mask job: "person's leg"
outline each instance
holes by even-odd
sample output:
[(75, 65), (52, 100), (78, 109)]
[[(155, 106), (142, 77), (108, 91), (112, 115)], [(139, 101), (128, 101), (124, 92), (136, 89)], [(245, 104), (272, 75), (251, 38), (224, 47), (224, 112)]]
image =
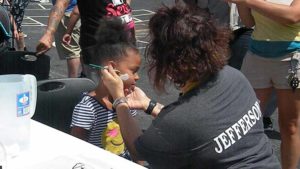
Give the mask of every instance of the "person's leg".
[(277, 96), (277, 100), (279, 116), (279, 123), (281, 138), (281, 161), (283, 169), (296, 169), (300, 156), (300, 93), (299, 88), (295, 93), (290, 89), (276, 89)]
[[(275, 111), (276, 107), (276, 99), (274, 90), (272, 87), (272, 83), (271, 76), (273, 72), (269, 67), (269, 63), (268, 59), (265, 59), (257, 56), (251, 52), (248, 52), (244, 59), (242, 66), (242, 71), (248, 79), (253, 87), (257, 89), (256, 92), (258, 99), (259, 97), (262, 112), (264, 117), (263, 120), (265, 130), (272, 130), (273, 128), (272, 122), (270, 118), (271, 114)], [(240, 62), (235, 62), (238, 63)]]
[(262, 112), (265, 112), (268, 101), (270, 98), (271, 94), (273, 90), (273, 88), (267, 88), (263, 89), (254, 89), (257, 97), (260, 102), (260, 105)]
[(16, 38), (15, 42), (16, 40), (16, 50), (19, 51), (24, 51), (25, 49), (25, 41), (23, 32), (19, 32), (19, 39), (17, 40)]
[(288, 79), (290, 75), (291, 70), (296, 73), (295, 76), (300, 77), (300, 52), (295, 52), (286, 55), (278, 61), (274, 60), (277, 62), (275, 66), (270, 68), (274, 72), (272, 76), (273, 85), (276, 89), (278, 110), (279, 116), (278, 115), (279, 126), (281, 138), (281, 161), (283, 169), (296, 169), (299, 161), (300, 155), (300, 92), (299, 88), (293, 92)]
[(71, 41), (69, 45), (65, 44), (62, 43), (62, 39), (64, 34), (66, 31), (68, 20), (69, 22), (70, 13), (65, 13), (65, 14), (58, 26), (57, 30), (55, 34), (55, 42), (57, 51), (59, 56), (61, 60), (67, 60), (68, 76), (69, 77), (79, 77), (81, 69), (80, 52), (81, 52), (79, 44), (79, 40), (80, 32), (79, 30), (80, 24), (77, 24), (74, 28), (73, 32), (72, 33), (72, 37)]
[[(245, 28), (241, 28), (235, 31), (234, 32), (234, 38), (230, 44), (231, 54), (231, 56), (228, 62), (229, 65), (239, 70), (241, 68), (244, 57), (248, 48), (253, 30), (251, 29)], [(269, 100), (266, 100), (266, 103), (264, 103), (264, 109), (262, 109), (264, 118), (263, 119), (264, 126), (265, 130), (273, 130), (273, 125), (270, 117), (273, 113), (277, 107), (276, 102), (276, 98), (275, 91), (273, 91), (271, 95)]]
[(269, 99), (267, 102), (266, 107), (263, 113), (263, 119), (264, 127), (265, 131), (272, 131), (274, 130), (273, 125), (273, 123), (271, 119), (272, 114), (274, 113), (277, 107), (277, 101), (276, 94), (275, 90), (273, 90)]
[(14, 1), (14, 4), (12, 8), (12, 14), (16, 23), (19, 34), (19, 38), (20, 39), (16, 40), (17, 49), (15, 50), (20, 51), (24, 51), (26, 49), (24, 35), (22, 31), (22, 23), (24, 16), (26, 7), (28, 6), (29, 2), (29, 0), (16, 0), (18, 1)]
[(68, 73), (68, 77), (73, 78), (75, 78), (79, 76), (79, 72), (81, 71), (81, 64), (79, 56), (78, 58), (73, 58), (67, 59)]
[(228, 61), (228, 64), (233, 67), (239, 70), (241, 69), (242, 63), (245, 55), (248, 49), (250, 40), (251, 39), (252, 29), (245, 28), (241, 28), (235, 31), (234, 32), (234, 39), (230, 42), (231, 55)]

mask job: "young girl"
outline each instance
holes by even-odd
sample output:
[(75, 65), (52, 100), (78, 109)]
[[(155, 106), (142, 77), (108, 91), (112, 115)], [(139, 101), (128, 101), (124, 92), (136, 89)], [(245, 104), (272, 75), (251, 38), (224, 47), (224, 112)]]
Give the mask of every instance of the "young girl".
[[(90, 143), (100, 147), (113, 153), (129, 159), (129, 155), (120, 132), (120, 128), (118, 123), (117, 116), (112, 104), (112, 98), (103, 83), (102, 79), (100, 78), (98, 86), (92, 91), (84, 93), (82, 100), (77, 104), (74, 110), (71, 125), (71, 134)], [(99, 22), (101, 22), (97, 36), (97, 43), (94, 47), (94, 54), (92, 57), (94, 64), (90, 64), (90, 66), (96, 69), (106, 69), (106, 66), (112, 66), (124, 81), (124, 89), (125, 95), (130, 93), (135, 88), (136, 82), (139, 78), (137, 72), (141, 64), (141, 60), (138, 49), (128, 41), (128, 34), (119, 20), (115, 19), (104, 19)], [(136, 116), (136, 111), (131, 111), (132, 116)]]

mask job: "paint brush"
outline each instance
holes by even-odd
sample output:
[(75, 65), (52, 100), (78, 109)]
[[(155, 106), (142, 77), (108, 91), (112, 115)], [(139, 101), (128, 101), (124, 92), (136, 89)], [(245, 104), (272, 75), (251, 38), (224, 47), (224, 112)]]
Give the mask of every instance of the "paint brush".
[[(125, 81), (129, 79), (129, 75), (127, 73), (123, 74), (119, 74), (121, 73), (119, 70), (115, 69), (113, 70), (118, 74), (121, 79), (121, 80)], [(99, 70), (104, 69), (108, 69), (108, 66), (103, 66), (92, 64), (90, 64), (88, 65), (95, 69)]]

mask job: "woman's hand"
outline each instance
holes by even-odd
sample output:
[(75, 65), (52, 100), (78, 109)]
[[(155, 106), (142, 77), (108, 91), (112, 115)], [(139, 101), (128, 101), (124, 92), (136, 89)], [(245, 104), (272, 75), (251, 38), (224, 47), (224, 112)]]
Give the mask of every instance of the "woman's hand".
[(128, 100), (127, 99), (130, 108), (132, 109), (136, 109), (145, 111), (147, 108), (149, 104), (150, 100), (146, 95), (140, 88), (136, 87), (135, 87), (133, 91), (129, 94), (126, 96)]
[(108, 90), (110, 94), (113, 98), (114, 100), (121, 97), (124, 97), (123, 82), (116, 72), (115, 71), (111, 65), (109, 65), (108, 68), (102, 69), (101, 69), (103, 85), (104, 84)]
[(65, 34), (64, 35), (62, 39), (63, 44), (68, 45), (70, 45), (71, 41), (71, 35), (67, 33)]

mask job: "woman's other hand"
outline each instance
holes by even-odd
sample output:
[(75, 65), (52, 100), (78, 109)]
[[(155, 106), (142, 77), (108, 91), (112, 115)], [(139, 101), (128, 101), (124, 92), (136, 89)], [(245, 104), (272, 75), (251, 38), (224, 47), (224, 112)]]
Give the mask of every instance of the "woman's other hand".
[[(136, 109), (145, 111), (147, 108), (149, 104), (150, 100), (146, 95), (139, 87), (135, 87), (133, 91), (132, 91), (126, 96), (128, 100), (127, 99), (130, 108), (132, 109)], [(126, 94), (126, 91), (125, 92)]]

